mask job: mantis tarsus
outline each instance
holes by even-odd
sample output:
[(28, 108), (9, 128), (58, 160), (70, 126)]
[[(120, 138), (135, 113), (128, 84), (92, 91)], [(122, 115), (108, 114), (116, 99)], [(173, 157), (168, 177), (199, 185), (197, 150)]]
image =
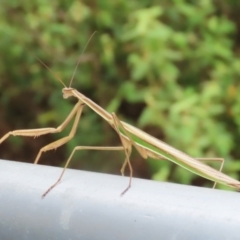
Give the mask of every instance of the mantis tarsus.
[(34, 162), (37, 165), (42, 153), (59, 147), (67, 142), (74, 137), (81, 115), (83, 109), (86, 104), (89, 107), (109, 123), (116, 132), (120, 138), (122, 146), (111, 146), (107, 147), (93, 146), (78, 146), (74, 148), (65, 165), (59, 178), (42, 196), (46, 196), (48, 192), (56, 186), (60, 181), (75, 152), (75, 151), (84, 149), (95, 150), (103, 150), (124, 151), (126, 157), (121, 170), (122, 175), (124, 174), (124, 170), (127, 164), (131, 172), (130, 173), (129, 183), (127, 187), (121, 194), (122, 195), (131, 187), (132, 175), (133, 172), (130, 161), (130, 156), (133, 145), (141, 156), (146, 159), (149, 157), (162, 160), (169, 160), (190, 171), (196, 174), (212, 181), (216, 183), (220, 183), (240, 190), (240, 182), (226, 175), (220, 171), (214, 169), (196, 159), (153, 137), (139, 129), (125, 122), (119, 120), (115, 113), (109, 113), (77, 90), (71, 87), (71, 85), (80, 61), (79, 59), (70, 82), (69, 88), (66, 86), (59, 77), (46, 66), (42, 61), (38, 59), (64, 86), (63, 91), (62, 89), (64, 99), (71, 97), (75, 97), (78, 101), (72, 111), (61, 125), (56, 128), (46, 128), (23, 130), (17, 130), (6, 133), (0, 140), (0, 144), (10, 136), (28, 136), (35, 137), (46, 134), (60, 132), (67, 126), (71, 119), (75, 116), (75, 119), (69, 135), (51, 143), (41, 148)]

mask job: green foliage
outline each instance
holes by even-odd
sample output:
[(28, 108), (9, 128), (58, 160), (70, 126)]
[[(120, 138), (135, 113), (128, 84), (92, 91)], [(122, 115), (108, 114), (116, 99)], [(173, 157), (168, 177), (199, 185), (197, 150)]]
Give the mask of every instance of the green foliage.
[[(239, 84), (240, 74), (238, 17), (236, 13), (240, 6), (234, 1), (223, 2), (178, 0), (148, 1), (76, 1), (53, 0), (49, 1), (29, 1), (3, 1), (1, 5), (0, 38), (0, 76), (1, 80), (0, 109), (0, 136), (11, 130), (58, 126), (66, 117), (73, 107), (74, 101), (63, 100), (61, 94), (61, 85), (48, 70), (41, 65), (36, 58), (40, 59), (68, 85), (79, 55), (93, 32), (98, 31), (80, 58), (81, 64), (71, 85), (109, 111), (114, 111), (121, 119), (138, 127), (192, 156), (201, 157), (225, 157), (224, 172), (237, 178), (240, 168), (240, 153), (238, 144), (240, 137), (240, 88)], [(53, 155), (44, 154), (40, 162), (56, 165), (63, 164), (75, 145), (120, 145), (119, 139), (107, 124), (85, 107), (76, 137), (67, 145), (67, 149), (63, 147)], [(171, 164), (160, 161), (150, 160), (146, 163), (135, 153), (132, 157), (136, 176), (201, 185), (205, 182), (194, 175)], [(1, 149), (1, 158), (33, 161), (39, 149), (45, 144), (68, 134), (70, 126), (64, 132), (53, 136), (42, 137), (35, 140), (24, 139), (20, 142), (10, 138)], [(109, 172), (118, 172), (125, 155), (117, 152), (108, 153), (84, 151), (75, 155), (72, 167)]]

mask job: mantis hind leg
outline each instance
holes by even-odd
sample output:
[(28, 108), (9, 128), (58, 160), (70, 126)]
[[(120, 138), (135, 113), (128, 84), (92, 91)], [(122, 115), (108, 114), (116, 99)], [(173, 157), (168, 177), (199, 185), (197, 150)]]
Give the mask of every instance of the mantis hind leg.
[[(206, 161), (210, 162), (208, 161), (215, 162), (221, 162), (219, 170), (221, 173), (224, 165), (225, 159), (223, 158), (194, 158), (200, 161)], [(213, 188), (215, 188), (217, 184), (217, 182), (214, 182)]]
[[(114, 122), (114, 127), (117, 132), (118, 133), (121, 140), (127, 142), (126, 145), (127, 143), (126, 147), (132, 146), (133, 145), (137, 150), (143, 158), (147, 159), (149, 157), (155, 158), (161, 160), (170, 160), (165, 158), (167, 157), (157, 155), (149, 150), (149, 149), (141, 147), (132, 140), (131, 136), (127, 130), (124, 127), (120, 120), (118, 120), (118, 119), (114, 113), (112, 113), (113, 118)], [(221, 172), (224, 164), (224, 159), (222, 158), (195, 158), (196, 160), (203, 161), (214, 161), (221, 162), (219, 172)], [(127, 157), (126, 158), (121, 169), (122, 176), (124, 173), (125, 167), (130, 164), (131, 167), (131, 165), (129, 160), (129, 156), (126, 154)], [(131, 184), (131, 175), (130, 177), (130, 182), (128, 188), (121, 194), (123, 194), (130, 188)], [(213, 188), (215, 188), (217, 183), (218, 182), (214, 182)], [(120, 133), (120, 128), (124, 135)], [(132, 171), (130, 168), (130, 172)], [(123, 145), (124, 147), (124, 142)]]

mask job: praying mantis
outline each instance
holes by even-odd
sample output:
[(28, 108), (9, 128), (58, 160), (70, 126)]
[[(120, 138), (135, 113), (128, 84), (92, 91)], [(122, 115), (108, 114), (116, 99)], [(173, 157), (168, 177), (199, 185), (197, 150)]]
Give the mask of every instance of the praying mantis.
[(58, 179), (42, 196), (45, 197), (61, 180), (75, 152), (81, 150), (101, 150), (124, 151), (125, 155), (125, 160), (121, 169), (122, 176), (124, 175), (124, 171), (127, 165), (130, 171), (130, 175), (128, 185), (126, 189), (120, 194), (122, 195), (127, 192), (130, 187), (132, 182), (133, 170), (130, 162), (130, 158), (132, 147), (135, 147), (139, 154), (145, 159), (149, 157), (159, 160), (168, 160), (198, 175), (215, 182), (214, 187), (217, 182), (240, 190), (240, 182), (232, 178), (221, 172), (223, 163), (219, 171), (201, 162), (202, 159), (198, 159), (194, 158), (158, 139), (131, 125), (123, 121), (120, 121), (115, 113), (109, 113), (90, 99), (75, 89), (71, 87), (77, 68), (80, 62), (80, 58), (79, 58), (68, 87), (64, 83), (54, 72), (39, 59), (38, 59), (55, 77), (64, 87), (62, 90), (64, 100), (71, 97), (77, 98), (77, 102), (70, 113), (60, 126), (53, 128), (44, 128), (23, 130), (25, 129), (11, 131), (5, 134), (0, 140), (0, 144), (11, 136), (23, 136), (36, 137), (47, 134), (51, 134), (60, 132), (68, 125), (71, 120), (75, 117), (74, 123), (68, 136), (59, 139), (41, 148), (38, 153), (33, 164), (37, 164), (42, 154), (47, 151), (55, 149), (63, 145), (69, 141), (75, 136), (77, 127), (80, 120), (82, 111), (85, 105), (87, 106), (106, 121), (116, 132), (119, 137), (122, 144), (121, 146), (109, 146), (105, 147), (101, 146), (77, 146), (75, 147), (67, 160), (65, 165)]

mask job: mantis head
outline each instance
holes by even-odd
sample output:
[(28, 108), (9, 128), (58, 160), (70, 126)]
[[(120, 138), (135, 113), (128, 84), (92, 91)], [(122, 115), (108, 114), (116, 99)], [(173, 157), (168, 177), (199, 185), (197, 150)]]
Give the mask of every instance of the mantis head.
[(72, 90), (74, 90), (74, 89), (70, 87), (66, 87), (62, 89), (63, 97), (65, 99), (69, 98), (69, 97), (73, 96)]

